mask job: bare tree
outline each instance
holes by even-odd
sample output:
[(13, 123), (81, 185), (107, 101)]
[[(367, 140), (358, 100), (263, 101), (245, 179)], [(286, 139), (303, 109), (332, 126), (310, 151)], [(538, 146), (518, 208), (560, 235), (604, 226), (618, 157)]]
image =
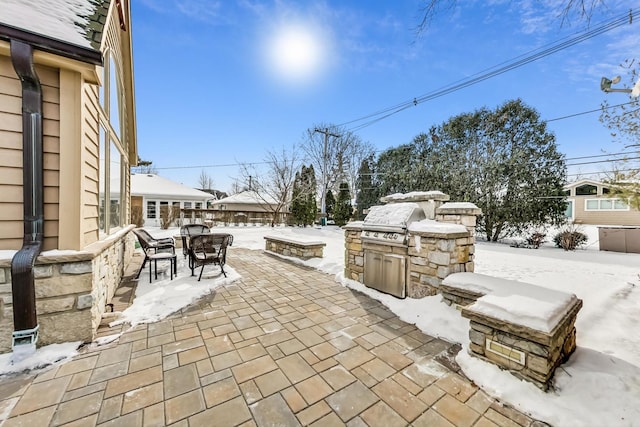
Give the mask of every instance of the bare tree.
[(251, 182), (251, 190), (257, 202), (263, 204), (272, 214), (271, 226), (274, 226), (280, 214), (284, 212), (291, 200), (291, 196), (294, 184), (296, 172), (301, 168), (302, 162), (294, 147), (288, 150), (283, 147), (280, 152), (268, 151), (264, 158), (264, 162), (267, 166), (264, 170), (260, 171), (252, 164), (243, 164), (240, 166), (241, 170), (241, 174), (245, 182)]
[[(566, 0), (558, 4), (558, 17), (562, 19), (562, 25), (569, 20), (572, 15), (576, 14), (579, 19), (589, 22), (594, 12), (598, 7), (606, 5), (606, 0)], [(421, 20), (416, 29), (416, 33), (419, 34), (426, 30), (437, 15), (442, 12), (448, 10), (454, 10), (458, 3), (458, 0), (423, 0), (423, 5), (420, 10)]]
[(202, 170), (199, 176), (198, 181), (199, 188), (206, 191), (207, 190), (212, 190), (214, 186), (214, 181), (212, 177), (204, 170)]
[[(638, 160), (640, 156), (639, 150), (640, 146), (640, 98), (632, 93), (630, 102), (619, 103), (620, 99), (618, 98), (611, 102), (605, 101), (602, 105), (600, 120), (610, 131), (612, 139), (621, 143), (625, 144), (624, 149), (630, 148), (636, 150), (624, 159), (620, 159), (612, 165), (613, 173), (604, 180), (611, 185), (608, 195), (623, 200), (627, 200), (629, 205), (636, 209), (640, 209), (640, 164)], [(625, 60), (621, 67), (625, 73), (625, 78), (628, 82), (622, 90), (631, 92), (630, 88), (637, 84), (640, 74), (640, 61), (634, 58)]]
[(306, 130), (301, 147), (306, 156), (306, 161), (310, 162), (318, 175), (317, 180), (321, 201), (321, 212), (326, 214), (326, 203), (325, 198), (328, 189), (337, 190), (339, 183), (349, 180), (349, 171), (353, 155), (362, 142), (356, 134), (342, 129), (334, 125), (320, 124)]
[(230, 193), (231, 195), (240, 193), (241, 192), (248, 190), (248, 186), (247, 188), (242, 182), (242, 179), (238, 178), (233, 178), (231, 185)]
[(357, 137), (353, 144), (349, 148), (345, 154), (345, 158), (347, 159), (344, 170), (346, 174), (346, 181), (349, 185), (350, 194), (355, 197), (357, 193), (357, 181), (362, 161), (375, 154), (375, 150), (369, 141), (362, 141)]
[(140, 174), (158, 174), (158, 172), (157, 168), (152, 165), (153, 161), (142, 160), (138, 155), (138, 161), (136, 166), (132, 168), (132, 172)]

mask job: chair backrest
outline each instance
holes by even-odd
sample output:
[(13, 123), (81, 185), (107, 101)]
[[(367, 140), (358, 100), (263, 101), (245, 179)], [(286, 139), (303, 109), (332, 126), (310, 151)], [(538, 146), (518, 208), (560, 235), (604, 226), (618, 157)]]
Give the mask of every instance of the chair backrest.
[(141, 228), (137, 228), (132, 230), (133, 232), (136, 236), (143, 250), (147, 250), (149, 248), (153, 246), (153, 237), (149, 235), (149, 233), (145, 230)]
[(232, 241), (233, 237), (232, 235), (224, 233), (212, 233), (210, 234), (204, 234), (192, 236), (190, 240), (190, 247), (194, 254), (206, 254), (209, 256), (214, 253), (216, 258), (218, 258), (220, 262), (224, 264), (226, 261), (226, 248), (230, 245), (230, 241)]
[(209, 233), (211, 228), (203, 224), (185, 224), (180, 229), (180, 234), (183, 236), (189, 236), (193, 235)]
[(147, 231), (142, 228), (136, 228), (132, 230), (136, 236), (142, 248), (146, 251), (150, 249), (156, 250), (162, 250), (169, 249), (174, 250), (174, 242), (173, 238), (165, 238), (157, 239), (150, 235)]

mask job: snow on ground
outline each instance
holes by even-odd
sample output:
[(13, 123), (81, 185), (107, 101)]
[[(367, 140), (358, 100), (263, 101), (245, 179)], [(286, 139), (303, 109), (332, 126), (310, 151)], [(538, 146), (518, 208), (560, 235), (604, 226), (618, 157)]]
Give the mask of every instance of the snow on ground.
[[(588, 226), (583, 229), (591, 240), (586, 250), (567, 252), (547, 244), (537, 250), (511, 247), (503, 244), (479, 242), (476, 247), (475, 272), (535, 284), (547, 288), (576, 294), (584, 303), (576, 322), (578, 348), (569, 361), (556, 371), (555, 390), (545, 393), (530, 383), (522, 381), (490, 364), (472, 357), (467, 354), (469, 324), (457, 310), (442, 303), (439, 296), (420, 299), (398, 299), (342, 277), (344, 266), (344, 232), (338, 227), (311, 228), (238, 226), (224, 228), (216, 226), (215, 232), (228, 232), (234, 235), (233, 246), (257, 250), (264, 250), (264, 235), (278, 235), (325, 241), (324, 259), (297, 261), (333, 275), (338, 282), (379, 300), (406, 322), (412, 323), (428, 334), (463, 344), (457, 360), (467, 376), (490, 394), (537, 418), (556, 426), (640, 426), (640, 255), (597, 251), (597, 228)], [(180, 256), (179, 277), (171, 281), (167, 272), (149, 285), (147, 270), (141, 274), (134, 304), (113, 321), (134, 324), (158, 320), (189, 304), (205, 293), (240, 278), (233, 268), (232, 247), (227, 267), (229, 278), (225, 279), (216, 267), (206, 267), (202, 282), (186, 274), (188, 270)], [(176, 236), (178, 229), (163, 230), (150, 228), (150, 233), (156, 237)], [(7, 371), (8, 357), (0, 357), (0, 374)], [(76, 344), (69, 347), (69, 357), (75, 352)], [(114, 336), (94, 345), (118, 338)], [(38, 364), (42, 364), (40, 357), (34, 357)], [(175, 300), (176, 304), (166, 304), (170, 300)], [(55, 360), (65, 357), (57, 354)]]

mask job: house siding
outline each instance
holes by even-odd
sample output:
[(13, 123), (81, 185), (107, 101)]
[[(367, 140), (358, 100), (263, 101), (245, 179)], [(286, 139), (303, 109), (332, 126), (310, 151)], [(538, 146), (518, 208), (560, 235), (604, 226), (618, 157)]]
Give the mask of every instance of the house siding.
[(574, 204), (574, 222), (578, 224), (595, 225), (607, 225), (630, 226), (640, 226), (640, 211), (633, 209), (626, 210), (594, 211), (589, 211), (585, 210), (585, 201), (588, 199), (607, 199), (607, 196), (573, 196)]
[[(22, 92), (21, 85), (8, 56), (0, 55), (0, 178), (0, 194), (4, 194), (0, 201), (0, 249), (18, 250), (22, 246), (23, 236), (22, 143)], [(60, 144), (59, 103), (59, 75), (57, 70), (42, 66), (36, 66), (36, 71), (40, 79), (43, 91), (43, 137), (44, 201), (45, 218), (44, 231), (44, 250), (57, 248), (58, 239), (59, 163)]]
[[(40, 328), (38, 345), (79, 340), (90, 341), (113, 294), (133, 256), (134, 238), (128, 225), (129, 173), (124, 173), (123, 226), (109, 229), (109, 237), (99, 232), (99, 131), (100, 115), (98, 78), (100, 67), (36, 50), (34, 56), (43, 91), (44, 201), (44, 250), (65, 249), (71, 251), (43, 253), (37, 258), (34, 271), (37, 314)], [(19, 250), (23, 240), (22, 147), (22, 89), (8, 55), (8, 44), (0, 39), (0, 151), (0, 249)], [(12, 252), (0, 256), (0, 352), (10, 351), (13, 326), (13, 305), (11, 268)], [(132, 84), (122, 88), (128, 101), (121, 104), (124, 110), (120, 125), (122, 129), (122, 169), (127, 172), (136, 152), (134, 99), (132, 89), (133, 75), (121, 80)], [(105, 30), (109, 33), (101, 49), (111, 48), (122, 72), (132, 72), (130, 57), (122, 58), (122, 53), (129, 55), (130, 50), (120, 48), (130, 43), (130, 34), (120, 29), (116, 2), (111, 2)], [(130, 12), (128, 0), (123, 3), (127, 20)]]
[(99, 125), (98, 106), (99, 102), (98, 87), (84, 83), (82, 112), (83, 118), (82, 134), (83, 138), (82, 189), (82, 201), (83, 209), (81, 213), (82, 221), (82, 231), (84, 246), (96, 242), (99, 238), (99, 222), (98, 218), (99, 214), (99, 198), (98, 194), (99, 180)]

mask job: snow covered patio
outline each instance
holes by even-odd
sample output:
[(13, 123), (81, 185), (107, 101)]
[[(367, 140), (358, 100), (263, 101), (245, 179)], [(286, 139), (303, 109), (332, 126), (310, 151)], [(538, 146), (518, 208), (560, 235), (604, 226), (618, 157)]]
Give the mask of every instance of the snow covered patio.
[[(194, 304), (163, 320), (141, 324), (127, 331), (115, 342), (100, 347), (93, 346), (69, 362), (57, 365), (37, 376), (21, 376), (5, 379), (0, 387), (2, 413), (10, 414), (4, 425), (101, 425), (105, 423), (124, 426), (169, 425), (180, 422), (191, 426), (274, 425), (364, 425), (402, 426), (411, 423), (416, 426), (451, 425), (503, 425), (507, 422), (517, 422), (524, 426), (531, 425), (532, 419), (496, 402), (462, 376), (437, 362), (452, 345), (446, 341), (424, 334), (413, 325), (405, 323), (376, 300), (336, 283), (331, 276), (304, 266), (298, 266), (256, 251), (234, 248), (228, 258), (237, 276), (233, 283), (220, 286)], [(142, 320), (137, 314), (129, 314), (130, 321)], [(182, 266), (182, 277), (188, 271)]]
[[(156, 416), (173, 417), (186, 400), (197, 403), (191, 421), (196, 422), (200, 413), (249, 414), (258, 425), (266, 424), (259, 411), (269, 411), (272, 417), (290, 411), (298, 422), (333, 421), (339, 424), (348, 420), (394, 420), (405, 426), (410, 415), (381, 396), (392, 395), (427, 409), (415, 417), (414, 426), (423, 415), (433, 424), (437, 418), (445, 425), (529, 425), (532, 419), (494, 403), (486, 406), (485, 394), (433, 361), (435, 356), (457, 341), (464, 347), (456, 359), (466, 375), (486, 392), (536, 418), (557, 426), (634, 426), (640, 418), (640, 338), (638, 334), (640, 298), (637, 292), (639, 256), (586, 249), (573, 252), (547, 247), (536, 250), (510, 248), (505, 245), (479, 243), (476, 248), (476, 272), (521, 281), (575, 294), (585, 302), (576, 322), (578, 347), (571, 359), (556, 372), (555, 390), (545, 393), (484, 362), (467, 356), (469, 322), (458, 311), (442, 303), (440, 297), (401, 300), (341, 278), (344, 267), (344, 234), (338, 227), (308, 228), (229, 227), (219, 230), (235, 235), (227, 262), (237, 281), (226, 285), (219, 282), (217, 269), (212, 269), (206, 288), (198, 288), (184, 265), (179, 270), (179, 278), (171, 281), (168, 276), (148, 287), (143, 272), (135, 302), (122, 318), (138, 326), (125, 333), (117, 342), (90, 350), (39, 375), (30, 387), (15, 376), (0, 380), (0, 414), (44, 416), (50, 421), (73, 408), (90, 426), (106, 420), (119, 410), (119, 421), (135, 425)], [(299, 267), (256, 252), (264, 248), (264, 235), (273, 233), (326, 241), (325, 258), (308, 260), (304, 264), (331, 275)], [(372, 401), (350, 419), (339, 404), (345, 395), (360, 396), (360, 389)], [(39, 408), (25, 412), (30, 390), (42, 390), (44, 384), (57, 385), (50, 400), (36, 399)], [(218, 286), (222, 286), (191, 307), (159, 321), (178, 306), (159, 306), (169, 301), (184, 304)], [(389, 347), (412, 363), (400, 369), (386, 356)], [(307, 364), (314, 374), (298, 381), (289, 378)], [(349, 382), (333, 383), (327, 378), (345, 368)], [(416, 382), (416, 373), (439, 377), (427, 384)], [(405, 329), (405, 335), (386, 338), (382, 331)], [(453, 405), (456, 414), (468, 414), (470, 418), (452, 419), (446, 405)], [(307, 397), (308, 389), (326, 390), (326, 396)], [(157, 237), (176, 234), (176, 230), (150, 230)], [(255, 369), (255, 377), (237, 379), (245, 369)], [(335, 281), (371, 296), (373, 300), (351, 291)], [(290, 337), (283, 341), (270, 342), (280, 334)], [(61, 353), (73, 354), (73, 344)], [(147, 384), (139, 379), (154, 374)], [(297, 362), (281, 367), (285, 359)], [(323, 322), (314, 318), (321, 315), (329, 317)], [(268, 361), (267, 369), (256, 359)], [(168, 392), (176, 384), (180, 392)]]

